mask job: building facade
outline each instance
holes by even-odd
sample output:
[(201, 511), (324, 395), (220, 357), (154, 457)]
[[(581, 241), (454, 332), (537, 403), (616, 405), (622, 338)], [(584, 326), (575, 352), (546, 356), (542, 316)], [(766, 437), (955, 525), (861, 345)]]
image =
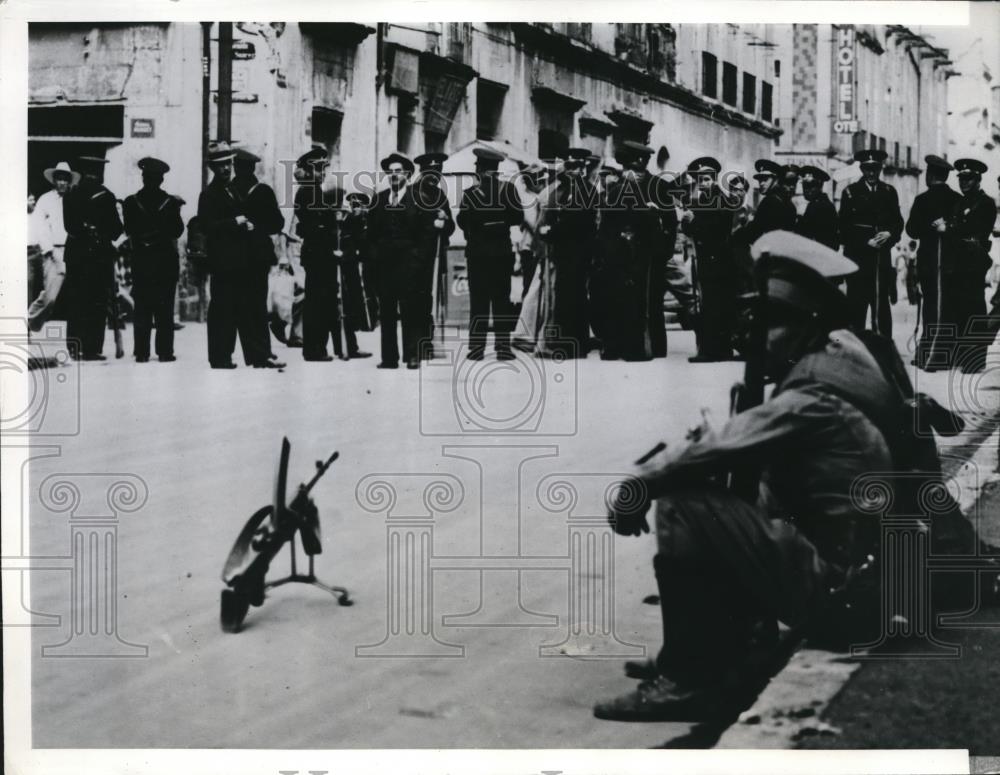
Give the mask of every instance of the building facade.
[[(768, 26), (556, 23), (433, 23), (413, 24), (233, 23), (231, 40), (220, 47), (219, 23), (88, 24), (35, 23), (29, 28), (29, 186), (36, 194), (45, 188), (42, 171), (59, 160), (94, 153), (108, 158), (107, 183), (122, 198), (140, 186), (135, 161), (149, 154), (165, 159), (172, 167), (166, 187), (186, 199), (185, 217), (191, 216), (205, 177), (203, 161), (207, 142), (221, 135), (219, 117), (227, 112), (230, 138), (262, 156), (259, 177), (275, 186), (282, 206), (291, 206), (293, 159), (314, 144), (330, 151), (333, 171), (372, 173), (381, 157), (396, 148), (413, 156), (430, 149), (452, 152), (479, 140), (502, 142), (522, 159), (551, 158), (578, 144), (610, 158), (617, 143), (630, 138), (655, 147), (659, 169), (678, 171), (699, 154), (716, 155), (727, 169), (749, 172), (756, 158), (772, 157), (781, 133), (776, 108), (782, 98), (775, 68), (780, 55), (776, 29)], [(226, 54), (220, 83), (220, 51)]]
[(855, 151), (864, 148), (878, 148), (888, 153), (884, 178), (898, 189), (904, 213), (921, 187), (920, 176), (925, 154), (948, 155), (947, 105), (948, 79), (956, 74), (945, 50), (935, 47), (926, 39), (901, 26), (864, 26), (817, 24), (797, 24), (779, 28), (777, 63), (788, 75), (789, 87), (782, 93), (779, 120), (784, 132), (779, 140), (777, 157), (788, 162), (813, 164), (827, 170), (832, 176), (835, 201), (846, 185), (861, 176), (851, 159)]

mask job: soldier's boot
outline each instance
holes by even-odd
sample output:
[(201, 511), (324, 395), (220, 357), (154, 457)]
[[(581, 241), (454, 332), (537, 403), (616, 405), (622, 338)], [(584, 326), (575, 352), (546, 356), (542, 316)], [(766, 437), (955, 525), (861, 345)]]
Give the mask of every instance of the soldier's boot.
[(597, 704), (593, 711), (596, 718), (625, 721), (655, 721), (723, 722), (731, 720), (752, 703), (766, 681), (746, 665), (754, 627), (734, 589), (716, 574), (693, 563), (657, 554), (654, 561), (663, 617), (664, 645), (655, 663), (634, 663), (628, 668), (646, 678), (635, 690), (615, 699)]

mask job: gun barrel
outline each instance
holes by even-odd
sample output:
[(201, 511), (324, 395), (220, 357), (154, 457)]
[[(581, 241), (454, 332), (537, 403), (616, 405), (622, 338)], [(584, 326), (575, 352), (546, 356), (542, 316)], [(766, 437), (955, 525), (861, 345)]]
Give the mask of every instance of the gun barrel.
[(325, 462), (318, 462), (316, 474), (313, 477), (307, 484), (302, 485), (300, 490), (301, 494), (308, 494), (314, 486), (325, 473), (335, 460), (339, 458), (339, 451), (335, 451), (331, 455)]

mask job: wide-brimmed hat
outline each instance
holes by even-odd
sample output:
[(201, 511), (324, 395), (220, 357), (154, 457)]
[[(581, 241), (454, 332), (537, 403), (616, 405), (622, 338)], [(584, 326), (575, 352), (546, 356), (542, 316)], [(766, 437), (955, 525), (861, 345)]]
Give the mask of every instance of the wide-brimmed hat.
[(236, 154), (228, 141), (216, 141), (209, 143), (207, 157), (208, 164), (214, 164), (232, 160)]
[(397, 151), (390, 154), (381, 160), (380, 164), (382, 171), (388, 171), (389, 166), (394, 163), (399, 163), (403, 166), (405, 170), (411, 173), (415, 170), (414, 162), (402, 153)]
[(953, 166), (945, 159), (939, 156), (931, 154), (926, 156), (924, 160), (928, 169), (934, 168), (947, 174), (949, 172), (953, 169)]
[(233, 149), (233, 155), (234, 161), (256, 164), (261, 161), (261, 157), (243, 147), (238, 147)]
[(76, 185), (79, 181), (81, 177), (79, 173), (71, 169), (68, 163), (64, 161), (59, 161), (55, 167), (45, 169), (43, 173), (44, 177), (49, 183), (54, 185), (54, 175), (61, 174), (69, 175), (71, 180), (71, 185)]
[(755, 162), (755, 168), (756, 172), (753, 177), (758, 180), (764, 176), (772, 176), (777, 177), (781, 175), (783, 171), (783, 167), (771, 159), (760, 159)]
[(89, 172), (97, 173), (103, 171), (104, 167), (108, 164), (108, 160), (102, 157), (87, 155), (77, 156), (77, 167), (83, 175)]

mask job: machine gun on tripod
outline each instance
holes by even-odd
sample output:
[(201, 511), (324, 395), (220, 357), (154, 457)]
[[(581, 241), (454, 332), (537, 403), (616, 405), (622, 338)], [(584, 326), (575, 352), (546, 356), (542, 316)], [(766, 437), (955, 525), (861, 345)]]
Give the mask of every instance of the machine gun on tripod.
[[(221, 593), (220, 623), (225, 632), (238, 632), (251, 605), (263, 605), (266, 590), (291, 582), (310, 584), (334, 595), (342, 607), (354, 604), (346, 588), (328, 585), (315, 578), (313, 557), (322, 551), (318, 508), (310, 496), (311, 490), (340, 454), (336, 451), (325, 461), (316, 461), (316, 472), (310, 481), (300, 485), (290, 504), (286, 506), (287, 470), (291, 443), (283, 437), (272, 504), (257, 510), (245, 524), (228, 556), (222, 572), (222, 580), (228, 585)], [(271, 562), (287, 542), (290, 546), (291, 571), (288, 576), (269, 582), (265, 578)], [(308, 572), (298, 573), (295, 542), (296, 533), (308, 558)]]

